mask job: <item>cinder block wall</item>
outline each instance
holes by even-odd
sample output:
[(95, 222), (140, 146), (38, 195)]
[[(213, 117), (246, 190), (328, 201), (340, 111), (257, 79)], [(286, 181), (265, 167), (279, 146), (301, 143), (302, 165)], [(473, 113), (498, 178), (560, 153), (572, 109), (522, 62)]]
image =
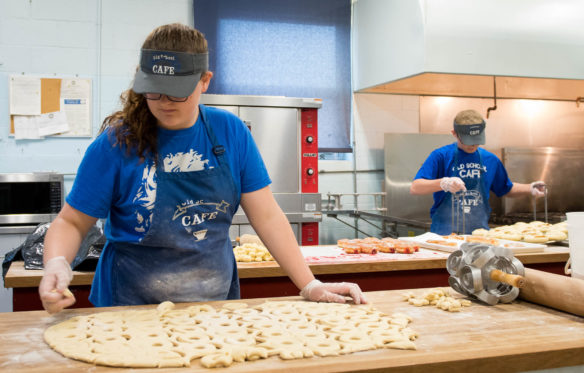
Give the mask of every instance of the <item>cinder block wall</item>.
[[(5, 0), (0, 3), (0, 172), (32, 172), (53, 171), (67, 174), (67, 188), (69, 188), (85, 150), (97, 133), (103, 119), (117, 107), (120, 93), (129, 87), (138, 61), (140, 44), (153, 28), (166, 23), (177, 22), (192, 24), (192, 0), (168, 0), (164, 1), (146, 0)], [(15, 140), (9, 134), (9, 109), (8, 80), (10, 76), (22, 74), (47, 78), (72, 77), (88, 78), (92, 80), (92, 122), (93, 136), (82, 138), (62, 138), (50, 137), (43, 140)]]

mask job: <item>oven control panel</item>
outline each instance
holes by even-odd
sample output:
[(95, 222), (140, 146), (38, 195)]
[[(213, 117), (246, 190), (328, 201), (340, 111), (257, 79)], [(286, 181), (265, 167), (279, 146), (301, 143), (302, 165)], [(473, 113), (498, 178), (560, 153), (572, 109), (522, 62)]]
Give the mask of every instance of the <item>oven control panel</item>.
[(318, 138), (317, 134), (318, 124), (317, 109), (313, 108), (302, 108), (301, 113), (301, 193), (318, 193)]

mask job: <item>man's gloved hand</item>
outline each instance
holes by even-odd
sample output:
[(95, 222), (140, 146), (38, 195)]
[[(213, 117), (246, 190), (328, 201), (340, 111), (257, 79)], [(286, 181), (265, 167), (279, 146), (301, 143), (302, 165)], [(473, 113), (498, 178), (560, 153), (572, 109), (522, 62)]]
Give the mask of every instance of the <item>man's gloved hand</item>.
[(345, 296), (350, 296), (353, 300), (355, 304), (363, 304), (368, 302), (357, 284), (344, 282), (338, 283), (323, 283), (316, 279), (315, 279), (310, 282), (301, 290), (300, 295), (308, 300), (319, 302), (326, 302), (345, 303), (346, 301)]
[(44, 266), (44, 274), (39, 287), (39, 294), (45, 310), (52, 314), (60, 311), (65, 308), (70, 306), (75, 303), (75, 298), (68, 288), (73, 276), (71, 267), (64, 256), (51, 258)]
[(545, 182), (541, 181), (536, 181), (531, 183), (530, 188), (532, 196), (537, 197), (535, 198), (543, 197), (545, 194), (545, 190), (546, 186)]
[(440, 180), (440, 187), (441, 187), (443, 191), (447, 192), (454, 193), (461, 191), (466, 191), (466, 187), (464, 181), (458, 177), (445, 177)]

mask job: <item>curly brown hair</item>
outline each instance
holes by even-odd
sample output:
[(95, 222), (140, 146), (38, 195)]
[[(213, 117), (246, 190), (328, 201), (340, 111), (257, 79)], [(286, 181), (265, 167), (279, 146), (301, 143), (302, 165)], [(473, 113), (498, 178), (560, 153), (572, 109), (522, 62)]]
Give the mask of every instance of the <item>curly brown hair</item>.
[[(125, 145), (128, 153), (134, 148), (141, 161), (148, 157), (157, 160), (157, 120), (150, 111), (143, 95), (128, 89), (119, 96), (123, 108), (106, 117), (100, 129), (100, 133), (110, 129), (112, 130), (111, 134), (115, 134), (115, 145)], [(203, 34), (194, 28), (178, 23), (174, 23), (161, 26), (153, 30), (148, 36), (142, 45), (142, 49), (147, 49), (193, 53), (208, 53), (207, 42)]]

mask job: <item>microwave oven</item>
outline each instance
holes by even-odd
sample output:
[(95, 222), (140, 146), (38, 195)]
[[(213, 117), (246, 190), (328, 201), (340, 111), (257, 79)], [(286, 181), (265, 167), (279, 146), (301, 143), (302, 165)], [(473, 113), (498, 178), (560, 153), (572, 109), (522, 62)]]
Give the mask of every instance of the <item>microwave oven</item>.
[(0, 226), (34, 226), (54, 220), (61, 209), (64, 199), (64, 175), (51, 172), (44, 172), (42, 173), (0, 173)]

